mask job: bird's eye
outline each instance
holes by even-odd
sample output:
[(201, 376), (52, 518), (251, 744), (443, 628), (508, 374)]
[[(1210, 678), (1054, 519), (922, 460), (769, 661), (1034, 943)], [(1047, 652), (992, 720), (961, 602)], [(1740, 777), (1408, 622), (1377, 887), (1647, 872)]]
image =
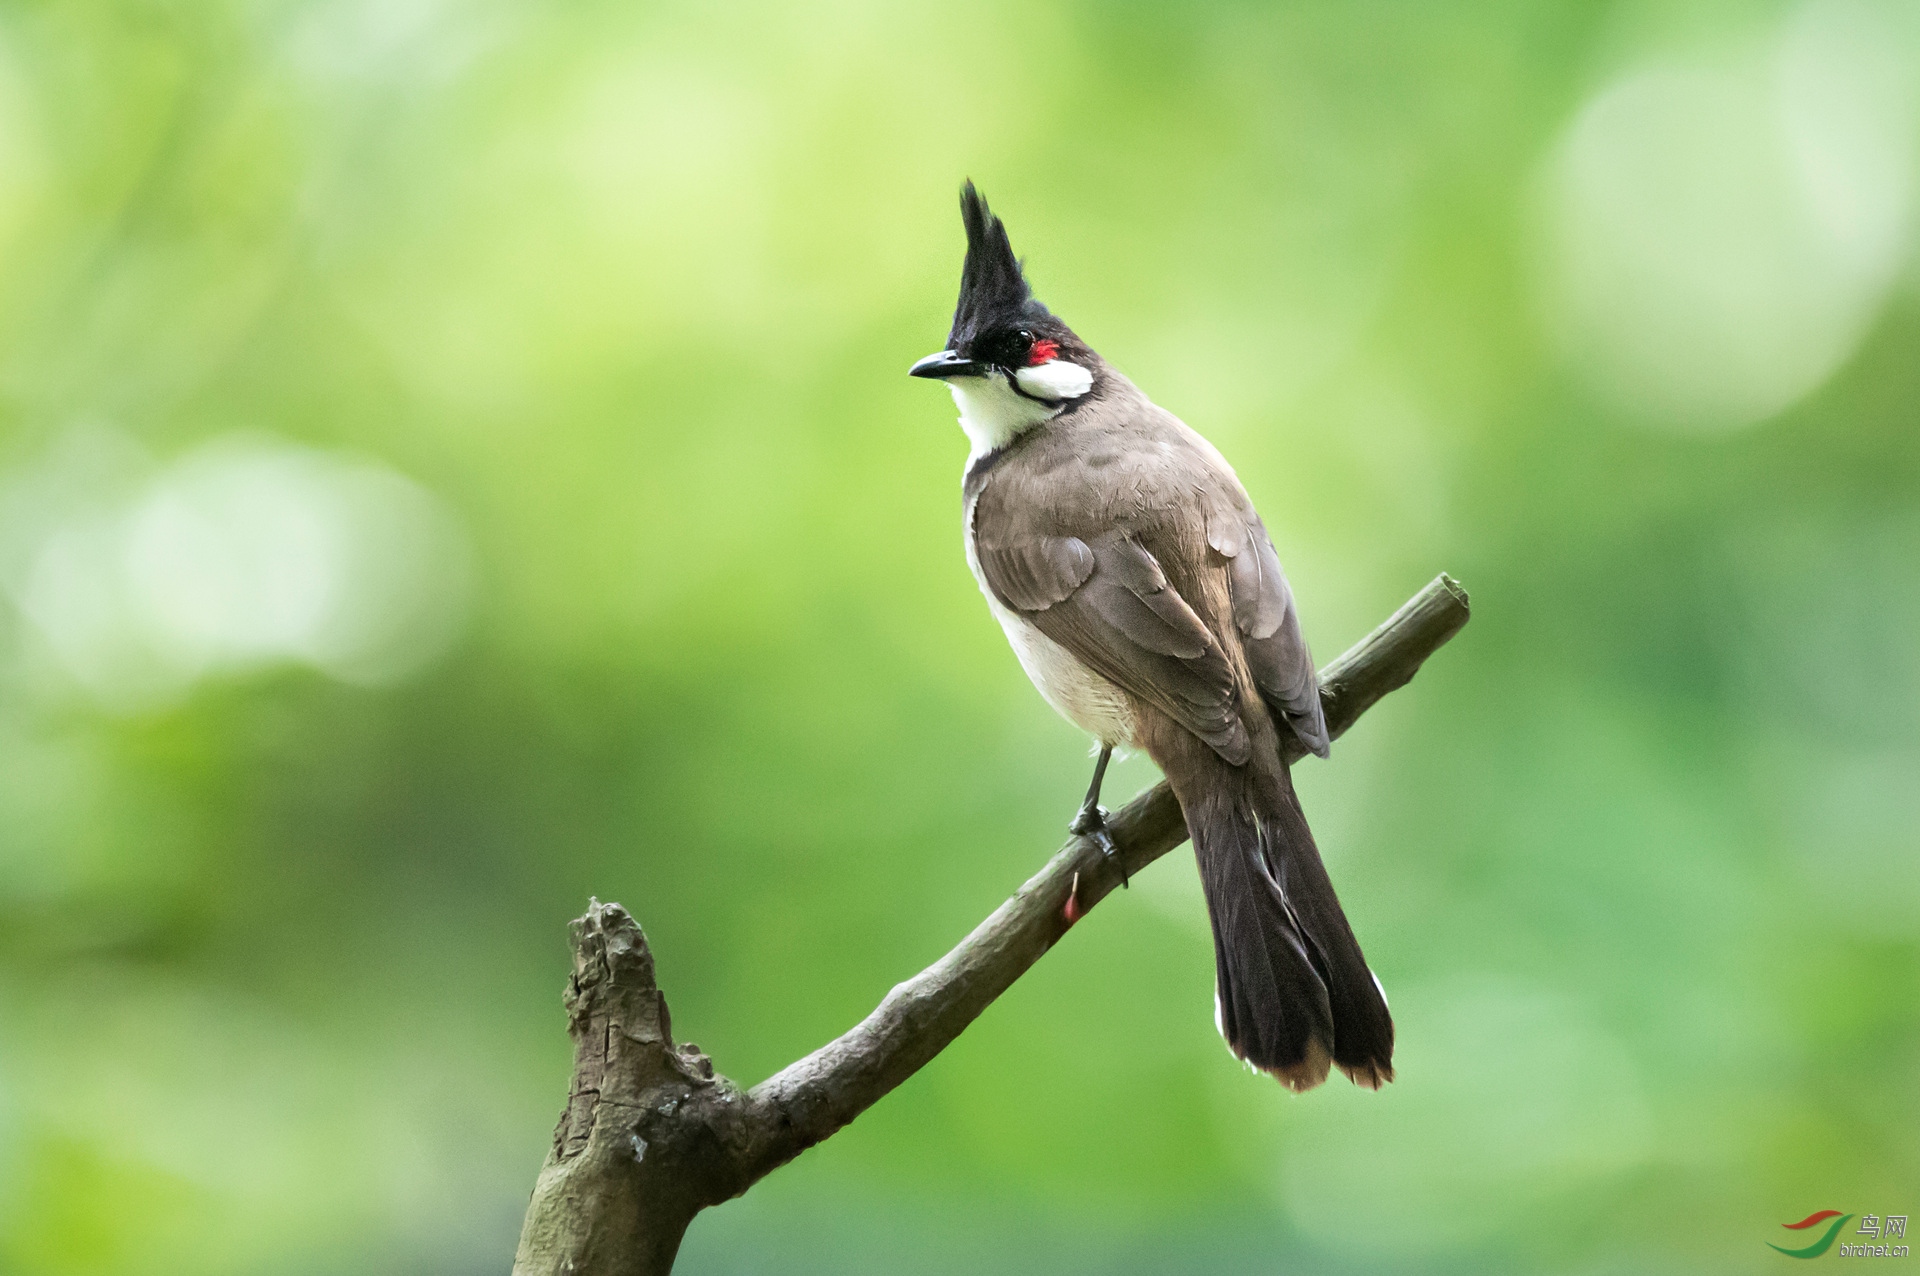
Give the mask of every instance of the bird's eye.
[(1034, 335), (1030, 330), (1022, 329), (1015, 334), (1019, 345), (1023, 350), (1031, 345), (1034, 340)]

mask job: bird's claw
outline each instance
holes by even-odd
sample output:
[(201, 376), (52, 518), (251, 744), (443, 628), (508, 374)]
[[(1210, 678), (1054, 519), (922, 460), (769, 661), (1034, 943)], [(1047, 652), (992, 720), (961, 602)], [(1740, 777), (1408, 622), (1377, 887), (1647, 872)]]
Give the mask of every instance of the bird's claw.
[(1105, 833), (1107, 812), (1106, 808), (1096, 805), (1082, 807), (1069, 825), (1069, 832), (1082, 836), (1093, 836)]
[(1093, 842), (1105, 858), (1113, 862), (1120, 868), (1123, 889), (1129, 886), (1129, 875), (1106, 823), (1107, 811), (1102, 806), (1090, 805), (1081, 809), (1068, 827), (1070, 832)]

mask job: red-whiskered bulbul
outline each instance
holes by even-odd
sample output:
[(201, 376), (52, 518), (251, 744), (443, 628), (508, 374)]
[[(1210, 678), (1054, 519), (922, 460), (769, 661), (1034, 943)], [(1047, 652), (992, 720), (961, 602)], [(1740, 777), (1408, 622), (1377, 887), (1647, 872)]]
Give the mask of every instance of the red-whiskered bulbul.
[(1320, 858), (1280, 749), (1284, 732), (1324, 758), (1330, 745), (1314, 669), (1291, 592), (1267, 532), (1233, 469), (1209, 442), (1149, 399), (1033, 297), (1002, 223), (968, 182), (960, 200), (968, 240), (959, 299), (946, 349), (914, 363), (910, 373), (947, 382), (972, 445), (963, 484), (965, 544), (970, 567), (1031, 680), (1055, 710), (1096, 738), (1100, 752), (1086, 800), (1069, 828), (1114, 853), (1098, 800), (1106, 766), (1115, 746), (1143, 748), (1165, 773), (1186, 814), (1212, 924), (1216, 964), (1216, 1023), (1232, 1054), (1298, 1091), (1318, 1085), (1336, 1064), (1356, 1083), (1374, 1088), (1392, 1079), (1393, 1026), (1383, 992), (1357, 944)]

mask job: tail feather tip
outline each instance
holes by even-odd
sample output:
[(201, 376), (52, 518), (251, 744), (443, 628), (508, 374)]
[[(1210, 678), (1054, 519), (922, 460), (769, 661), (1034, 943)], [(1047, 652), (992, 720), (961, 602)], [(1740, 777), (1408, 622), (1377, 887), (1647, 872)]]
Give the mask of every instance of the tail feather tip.
[(1372, 1090), (1377, 1091), (1384, 1085), (1395, 1081), (1395, 1073), (1390, 1065), (1374, 1061), (1356, 1065), (1342, 1064), (1338, 1065), (1353, 1084)]
[(1272, 1066), (1253, 1065), (1259, 1070), (1272, 1077), (1293, 1094), (1303, 1093), (1321, 1085), (1328, 1077), (1333, 1061), (1330, 1053), (1319, 1040), (1315, 1039), (1310, 1042), (1304, 1057), (1292, 1063)]

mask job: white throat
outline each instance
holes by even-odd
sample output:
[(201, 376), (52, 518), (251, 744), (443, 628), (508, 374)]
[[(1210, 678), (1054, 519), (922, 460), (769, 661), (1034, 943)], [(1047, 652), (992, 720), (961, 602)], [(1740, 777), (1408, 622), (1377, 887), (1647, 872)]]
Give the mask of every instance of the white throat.
[[(1015, 375), (1027, 395), (1016, 392), (1005, 373), (996, 370), (984, 376), (949, 378), (947, 382), (959, 411), (959, 423), (972, 444), (970, 461), (1002, 448), (1021, 434), (1059, 414), (1070, 400), (1084, 395), (1092, 387), (1092, 372), (1068, 360), (1055, 360), (1036, 368), (1021, 368)], [(1042, 402), (1026, 395), (1039, 396)]]

